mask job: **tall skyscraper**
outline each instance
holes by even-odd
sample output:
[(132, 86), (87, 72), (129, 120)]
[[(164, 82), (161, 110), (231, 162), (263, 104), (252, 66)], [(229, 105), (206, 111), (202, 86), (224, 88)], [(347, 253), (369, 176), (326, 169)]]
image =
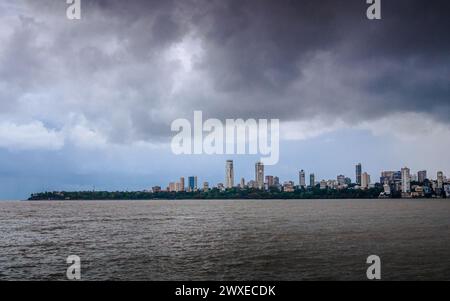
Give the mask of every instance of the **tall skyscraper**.
[(401, 169), (401, 173), (402, 189), (402, 193), (407, 194), (408, 194), (411, 192), (410, 177), (410, 169), (406, 167), (405, 167)]
[(338, 185), (342, 186), (346, 184), (346, 177), (343, 175), (338, 175), (337, 178)]
[(425, 170), (421, 171), (419, 171), (418, 174), (418, 181), (419, 183), (423, 183), (425, 180), (426, 178), (427, 180), (427, 171)]
[(240, 188), (243, 189), (245, 188), (245, 179), (243, 178), (241, 178), (240, 183)]
[(361, 185), (360, 185), (362, 189), (366, 189), (369, 188), (370, 182), (370, 176), (367, 172), (363, 172), (365, 173), (362, 173), (361, 178)]
[(227, 160), (226, 163), (226, 181), (225, 181), (227, 190), (228, 189), (230, 189), (234, 187), (234, 171), (233, 160)]
[(273, 176), (269, 175), (267, 176), (266, 177), (266, 183), (268, 187), (272, 187), (274, 184), (274, 180)]
[(444, 176), (442, 171), (438, 171), (437, 174), (437, 187), (438, 189), (442, 189), (443, 188), (444, 180)]
[(362, 167), (361, 163), (358, 163), (356, 166), (356, 183), (357, 185), (361, 185), (362, 181), (361, 183)]
[(312, 173), (310, 175), (310, 185), (311, 187), (315, 187), (315, 175), (316, 174)]
[(255, 180), (258, 189), (263, 189), (264, 187), (264, 166), (262, 162), (257, 162), (255, 165)]
[(302, 187), (306, 187), (305, 173), (304, 170), (301, 170), (299, 173), (299, 186)]
[(196, 191), (197, 189), (197, 177), (195, 176), (190, 176), (188, 179), (188, 185), (189, 191)]

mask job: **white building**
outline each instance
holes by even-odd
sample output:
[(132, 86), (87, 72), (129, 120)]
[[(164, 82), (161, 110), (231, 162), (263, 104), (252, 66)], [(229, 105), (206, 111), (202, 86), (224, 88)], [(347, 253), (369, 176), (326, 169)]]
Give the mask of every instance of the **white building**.
[(410, 184), (411, 180), (410, 173), (410, 169), (406, 167), (405, 167), (401, 169), (401, 173), (402, 189), (402, 193), (406, 195), (411, 193), (411, 186)]

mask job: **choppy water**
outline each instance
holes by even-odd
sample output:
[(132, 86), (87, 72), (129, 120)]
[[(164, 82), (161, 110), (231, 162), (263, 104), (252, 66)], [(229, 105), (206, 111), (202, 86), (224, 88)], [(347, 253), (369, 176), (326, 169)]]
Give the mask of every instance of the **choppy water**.
[(382, 279), (427, 280), (435, 279), (450, 280), (450, 200), (338, 200), (202, 201), (191, 201), (4, 202), (0, 202), (0, 279), (65, 280), (67, 266), (66, 257), (73, 254), (80, 256), (82, 263), (82, 279), (89, 280), (361, 280), (366, 279), (366, 256), (373, 254), (380, 256), (382, 263)]

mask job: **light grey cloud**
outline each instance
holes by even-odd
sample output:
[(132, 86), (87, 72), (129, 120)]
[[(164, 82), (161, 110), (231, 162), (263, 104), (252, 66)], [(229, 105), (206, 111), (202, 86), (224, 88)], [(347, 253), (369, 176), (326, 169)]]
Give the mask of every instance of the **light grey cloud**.
[(336, 121), (352, 124), (378, 119), (404, 112), (426, 113), (431, 118), (447, 123), (450, 110), (450, 40), (448, 36), (450, 5), (445, 1), (397, 1), (383, 2), (383, 21), (368, 21), (365, 17), (366, 1), (293, 1), (243, 0), (209, 1), (197, 0), (175, 1), (120, 1), (82, 0), (82, 21), (68, 21), (65, 16), (66, 1), (22, 1), (14, 6), (1, 4), (5, 18), (0, 19), (0, 92), (1, 118), (20, 128), (38, 121), (52, 131), (70, 134), (69, 127), (80, 128), (76, 121), (81, 119), (83, 130), (111, 142), (129, 144), (138, 141), (162, 141), (169, 136), (170, 122), (175, 118), (191, 116), (194, 110), (203, 109), (205, 117), (234, 118), (278, 118), (286, 122), (304, 121), (321, 119), (331, 124)]

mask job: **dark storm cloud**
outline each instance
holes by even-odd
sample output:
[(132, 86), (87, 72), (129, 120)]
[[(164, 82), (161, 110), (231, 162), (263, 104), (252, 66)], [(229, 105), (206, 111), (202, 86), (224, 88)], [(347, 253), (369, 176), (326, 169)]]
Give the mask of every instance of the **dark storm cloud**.
[[(148, 140), (168, 135), (170, 122), (175, 118), (191, 116), (194, 109), (203, 109), (207, 117), (260, 118), (279, 118), (283, 121), (302, 120), (318, 117), (328, 120), (341, 119), (348, 123), (379, 118), (395, 112), (429, 113), (438, 120), (448, 122), (450, 110), (450, 39), (448, 33), (450, 26), (450, 4), (446, 1), (382, 1), (382, 21), (368, 21), (365, 16), (367, 5), (364, 0), (328, 1), (249, 0), (120, 1), (116, 0), (82, 0), (82, 21), (68, 21), (65, 17), (66, 1), (25, 1), (18, 16), (2, 20), (4, 42), (0, 46), (0, 102), (3, 109), (0, 113), (11, 119), (40, 120), (58, 129), (66, 127), (69, 113), (84, 121), (85, 126), (106, 136), (110, 141), (127, 143), (138, 140)], [(183, 51), (190, 55), (191, 70), (185, 71), (183, 65)], [(181, 55), (172, 57), (178, 51), (181, 46)], [(192, 51), (196, 46), (200, 49), (199, 53)]]
[[(368, 21), (365, 16), (366, 1), (218, 1), (208, 7), (207, 12), (195, 22), (205, 38), (207, 57), (200, 66), (206, 68), (214, 79), (216, 88), (223, 92), (238, 93), (231, 101), (231, 107), (237, 107), (245, 96), (251, 99), (253, 94), (267, 93), (267, 98), (261, 97), (252, 104), (252, 110), (260, 110), (257, 114), (271, 113), (278, 114), (283, 118), (298, 118), (304, 112), (316, 114), (338, 114), (354, 113), (362, 119), (401, 110), (412, 110), (434, 112), (437, 108), (449, 110), (450, 40), (448, 33), (450, 26), (450, 5), (445, 1), (382, 1), (382, 21)], [(292, 85), (308, 81), (306, 73), (312, 71), (317, 72), (317, 76), (300, 89), (292, 91)], [(309, 90), (323, 90), (317, 97), (312, 97)], [(330, 82), (338, 81), (339, 86), (331, 88), (326, 86)], [(361, 73), (361, 77), (354, 76)]]

